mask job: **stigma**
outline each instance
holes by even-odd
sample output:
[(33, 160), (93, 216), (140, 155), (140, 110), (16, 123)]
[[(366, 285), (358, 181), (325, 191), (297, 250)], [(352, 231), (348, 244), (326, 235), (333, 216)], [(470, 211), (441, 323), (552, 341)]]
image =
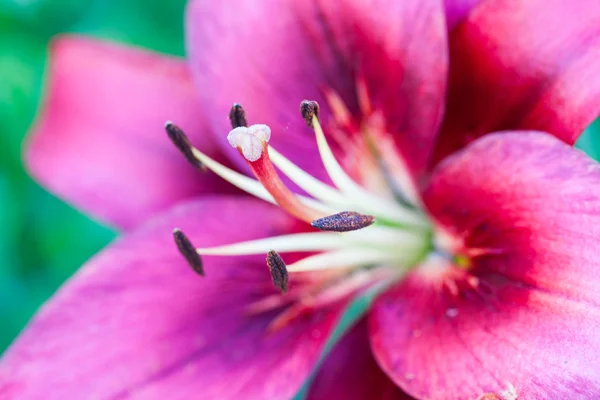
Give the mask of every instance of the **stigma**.
[[(313, 130), (320, 158), (332, 184), (319, 180), (292, 162), (269, 144), (273, 132), (269, 126), (262, 124), (248, 125), (245, 109), (239, 104), (233, 104), (229, 114), (232, 129), (227, 136), (228, 143), (240, 153), (255, 177), (249, 177), (224, 166), (194, 147), (181, 128), (169, 122), (165, 125), (169, 138), (194, 167), (210, 170), (240, 189), (260, 199), (278, 206), (287, 213), (304, 222), (311, 231), (204, 248), (194, 248), (188, 238), (179, 229), (174, 232), (175, 241), (180, 252), (196, 272), (203, 275), (201, 255), (231, 256), (257, 254), (266, 254), (266, 265), (276, 288), (285, 294), (288, 290), (288, 278), (293, 285), (293, 274), (308, 271), (334, 271), (333, 276), (355, 276), (358, 271), (361, 277), (370, 276), (379, 280), (381, 276), (398, 277), (405, 273), (423, 257), (431, 246), (431, 227), (425, 215), (414, 205), (365, 188), (344, 170), (329, 145), (319, 119), (320, 111), (318, 102), (305, 100), (300, 104), (300, 113), (309, 128)], [(281, 178), (280, 173), (308, 194), (302, 196), (288, 188)], [(284, 261), (285, 253), (304, 253), (308, 255), (288, 265)]]

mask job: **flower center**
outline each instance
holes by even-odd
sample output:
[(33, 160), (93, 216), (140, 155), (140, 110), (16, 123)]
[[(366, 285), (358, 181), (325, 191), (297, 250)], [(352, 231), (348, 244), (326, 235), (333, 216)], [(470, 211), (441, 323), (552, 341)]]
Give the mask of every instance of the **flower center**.
[[(174, 234), (176, 243), (182, 254), (197, 272), (203, 273), (200, 255), (215, 255), (228, 256), (258, 254), (267, 254), (267, 265), (275, 285), (283, 292), (288, 291), (288, 279), (293, 286), (293, 274), (322, 270), (323, 281), (334, 279), (335, 284), (351, 288), (355, 279), (357, 285), (398, 279), (425, 258), (433, 249), (433, 231), (426, 215), (417, 205), (413, 195), (401, 190), (395, 182), (393, 189), (379, 192), (360, 184), (343, 169), (329, 145), (319, 120), (319, 107), (315, 101), (303, 101), (300, 108), (302, 116), (309, 127), (313, 129), (322, 163), (333, 185), (328, 184), (307, 173), (269, 145), (272, 130), (266, 125), (247, 125), (245, 112), (240, 105), (233, 105), (230, 114), (232, 129), (226, 139), (245, 159), (256, 178), (251, 178), (225, 167), (192, 146), (181, 129), (169, 121), (165, 126), (171, 139), (194, 166), (209, 169), (234, 185), (256, 197), (277, 205), (290, 214), (312, 226), (314, 231), (284, 235), (208, 248), (193, 248), (188, 238), (178, 229)], [(294, 193), (286, 187), (275, 168), (309, 195), (305, 196)], [(306, 257), (286, 265), (285, 253), (308, 253)], [(390, 182), (390, 169), (376, 168), (382, 178)], [(371, 152), (375, 159), (386, 158), (379, 152)], [(366, 147), (376, 149), (383, 146)]]

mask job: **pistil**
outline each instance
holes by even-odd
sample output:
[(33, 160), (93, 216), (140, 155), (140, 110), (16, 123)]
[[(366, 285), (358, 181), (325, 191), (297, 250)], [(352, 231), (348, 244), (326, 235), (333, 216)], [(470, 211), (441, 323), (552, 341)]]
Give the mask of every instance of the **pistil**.
[(290, 191), (281, 180), (270, 161), (268, 149), (268, 142), (270, 139), (271, 132), (269, 127), (265, 125), (253, 125), (249, 127), (239, 127), (232, 130), (229, 134), (227, 138), (232, 147), (237, 148), (244, 157), (251, 169), (253, 173), (266, 190), (271, 194), (279, 206), (291, 214), (304, 221), (309, 223), (314, 220), (325, 216), (325, 214), (302, 203), (298, 199), (295, 194)]

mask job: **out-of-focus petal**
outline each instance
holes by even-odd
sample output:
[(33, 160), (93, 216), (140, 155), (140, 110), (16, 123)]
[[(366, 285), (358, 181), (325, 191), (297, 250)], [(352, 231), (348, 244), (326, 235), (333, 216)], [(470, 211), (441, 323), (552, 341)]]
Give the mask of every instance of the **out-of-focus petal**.
[[(225, 116), (232, 102), (242, 103), (246, 107), (251, 123), (266, 123), (273, 128), (272, 144), (292, 160), (317, 175), (322, 173), (311, 131), (298, 115), (298, 106), (303, 99), (317, 100), (322, 108), (320, 116), (326, 123), (332, 120), (332, 110), (327, 106), (323, 93), (330, 90), (337, 92), (354, 117), (360, 120), (361, 112), (357, 95), (357, 82), (364, 81), (373, 110), (384, 112), (387, 127), (409, 167), (418, 172), (426, 165), (442, 113), (446, 87), (447, 63), (447, 41), (442, 0), (424, 0), (316, 1), (270, 0), (258, 2), (245, 0), (222, 2), (195, 0), (190, 3), (187, 12), (187, 46), (193, 73), (213, 126), (224, 148), (229, 147), (223, 135), (230, 129)], [(236, 159), (241, 159), (235, 150), (228, 149)]]
[(203, 193), (232, 192), (232, 186), (212, 174), (202, 174), (191, 167), (169, 141), (164, 131), (165, 120), (172, 120), (183, 127), (197, 147), (214, 156), (217, 152), (204, 121), (204, 117), (186, 66), (182, 60), (83, 37), (62, 36), (51, 44), (47, 95), (29, 139), (26, 151), (26, 160), (32, 175), (47, 188), (75, 205), (101, 219), (122, 228), (130, 228), (154, 212), (164, 209), (177, 201)]
[(0, 397), (27, 399), (105, 398), (182, 399), (199, 398), (209, 400), (246, 399), (290, 399), (311, 372), (344, 305), (336, 304), (316, 310), (308, 310), (277, 330), (269, 330), (268, 326), (282, 310), (250, 313), (248, 305), (280, 292), (274, 288), (263, 256), (225, 257), (204, 257), (205, 277), (199, 277), (188, 267), (175, 246), (171, 233), (174, 227), (180, 227), (196, 245), (208, 246), (261, 237), (289, 231), (296, 222), (273, 206), (251, 199), (212, 197), (176, 207), (127, 234), (81, 269), (40, 312), (6, 353), (0, 365)]
[(363, 400), (367, 399), (378, 400), (408, 400), (413, 399), (400, 390), (381, 370), (373, 357), (370, 347), (368, 336), (366, 319), (362, 319), (344, 335), (332, 350), (320, 368), (311, 386), (306, 400)]
[(446, 18), (448, 29), (451, 30), (454, 28), (467, 17), (473, 8), (484, 0), (444, 0), (444, 3), (446, 11)]
[(490, 132), (513, 129), (530, 129), (546, 131), (571, 144), (600, 113), (600, 2), (593, 0), (530, 0), (526, 1), (488, 0), (479, 5), (451, 36), (449, 97), (446, 116), (436, 154), (438, 160), (476, 138)]
[(425, 203), (447, 233), (456, 252), (470, 256), (472, 265), (467, 270), (448, 265), (447, 261), (429, 262), (413, 271), (409, 277), (379, 299), (374, 305), (371, 322), (372, 345), (379, 363), (394, 381), (414, 397), (434, 399), (473, 399), (484, 393), (495, 393), (507, 398), (530, 399), (550, 398), (589, 399), (600, 393), (600, 371), (593, 367), (600, 361), (600, 291), (600, 248), (600, 169), (594, 161), (551, 135), (538, 132), (513, 132), (488, 135), (443, 162), (434, 173), (430, 186), (424, 193)]

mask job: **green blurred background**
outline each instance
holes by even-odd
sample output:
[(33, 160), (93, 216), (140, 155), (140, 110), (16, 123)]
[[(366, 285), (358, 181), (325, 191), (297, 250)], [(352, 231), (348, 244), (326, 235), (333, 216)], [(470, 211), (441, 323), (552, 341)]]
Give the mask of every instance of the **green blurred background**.
[[(88, 258), (114, 238), (116, 233), (94, 222), (46, 192), (27, 176), (21, 161), (22, 142), (33, 120), (43, 95), (44, 73), (47, 60), (47, 45), (52, 36), (65, 32), (74, 32), (136, 45), (175, 55), (184, 55), (182, 22), (185, 0), (0, 0), (0, 141), (0, 275), (0, 354), (12, 340), (43, 301)], [(597, 160), (600, 156), (600, 123), (595, 123), (581, 139), (577, 145)]]
[(115, 237), (116, 233), (96, 223), (46, 192), (28, 177), (21, 160), (22, 143), (33, 120), (43, 95), (44, 75), (47, 59), (47, 44), (53, 36), (64, 32), (79, 33), (136, 45), (175, 55), (184, 55), (182, 14), (186, 0), (0, 0), (0, 121), (0, 263), (0, 353), (6, 348), (36, 310), (81, 264)]

